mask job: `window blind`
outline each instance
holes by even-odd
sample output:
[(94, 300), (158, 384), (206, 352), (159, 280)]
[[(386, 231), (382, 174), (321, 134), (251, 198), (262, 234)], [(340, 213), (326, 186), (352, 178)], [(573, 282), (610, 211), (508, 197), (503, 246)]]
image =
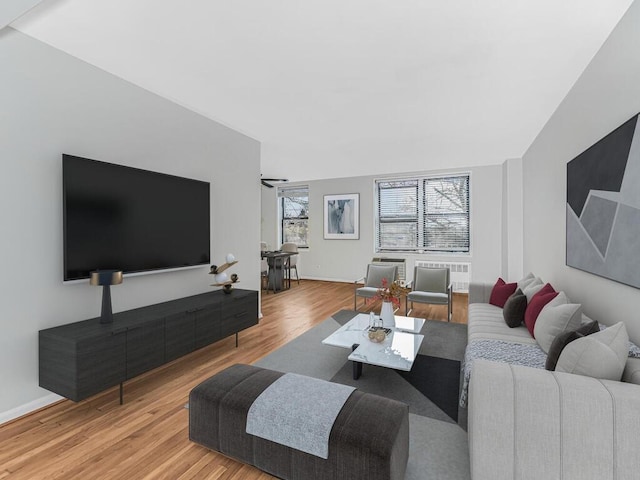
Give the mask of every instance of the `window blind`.
[(469, 174), (454, 176), (422, 177), (407, 179), (381, 180), (376, 182), (377, 204), (376, 227), (376, 251), (437, 252), (468, 252), (470, 247), (469, 234)]

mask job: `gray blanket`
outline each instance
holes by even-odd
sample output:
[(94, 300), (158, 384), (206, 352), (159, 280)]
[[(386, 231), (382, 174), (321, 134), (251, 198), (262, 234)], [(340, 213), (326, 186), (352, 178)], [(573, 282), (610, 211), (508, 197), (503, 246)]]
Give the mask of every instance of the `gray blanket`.
[(263, 391), (252, 404), (248, 412), (246, 428), (247, 433), (326, 459), (328, 455), (329, 436), (334, 423), (343, 406), (356, 388), (300, 375), (288, 373), (281, 377)]
[(466, 347), (463, 371), (463, 384), (460, 396), (460, 407), (467, 407), (468, 384), (470, 380), (472, 366), (475, 359), (484, 359), (499, 362), (544, 369), (547, 355), (537, 344), (520, 344), (496, 340), (472, 340)]

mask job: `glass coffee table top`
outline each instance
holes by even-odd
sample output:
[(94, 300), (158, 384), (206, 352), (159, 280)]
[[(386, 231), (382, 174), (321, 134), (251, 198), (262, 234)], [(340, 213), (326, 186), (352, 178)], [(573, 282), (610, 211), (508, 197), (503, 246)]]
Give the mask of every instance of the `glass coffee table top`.
[(354, 345), (358, 345), (347, 358), (352, 361), (407, 371), (411, 370), (424, 336), (418, 333), (426, 321), (418, 318), (395, 316), (396, 325), (381, 343), (376, 343), (369, 340), (367, 332), (369, 325), (369, 314), (359, 314), (322, 341), (323, 344), (352, 349)]

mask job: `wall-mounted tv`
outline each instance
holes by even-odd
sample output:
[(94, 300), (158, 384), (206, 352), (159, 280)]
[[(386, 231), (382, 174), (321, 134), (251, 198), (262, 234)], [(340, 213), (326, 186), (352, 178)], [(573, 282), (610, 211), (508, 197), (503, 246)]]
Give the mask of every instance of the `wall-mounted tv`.
[(210, 264), (210, 183), (63, 154), (64, 281), (89, 278), (91, 271), (102, 269), (117, 269), (127, 273), (142, 272)]

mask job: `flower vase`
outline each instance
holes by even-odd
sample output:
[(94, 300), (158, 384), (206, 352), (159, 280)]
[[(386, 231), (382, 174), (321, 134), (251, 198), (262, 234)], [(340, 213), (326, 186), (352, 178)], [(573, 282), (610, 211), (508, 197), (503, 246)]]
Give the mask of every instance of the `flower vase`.
[(395, 322), (394, 311), (392, 302), (383, 301), (382, 304), (380, 316), (382, 323), (383, 327), (388, 328), (395, 328)]

